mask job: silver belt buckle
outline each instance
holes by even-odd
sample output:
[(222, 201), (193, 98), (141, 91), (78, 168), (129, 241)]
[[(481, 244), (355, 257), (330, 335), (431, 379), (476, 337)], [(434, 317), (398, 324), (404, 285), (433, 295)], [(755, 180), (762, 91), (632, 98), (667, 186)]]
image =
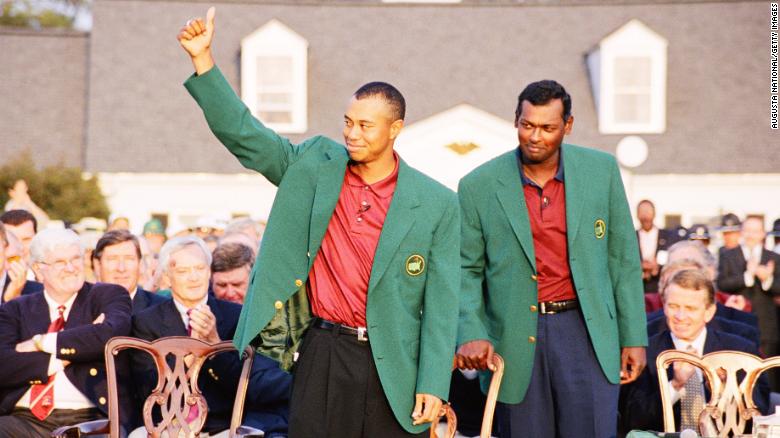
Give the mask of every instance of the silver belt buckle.
[(367, 330), (366, 327), (358, 327), (357, 330), (357, 337), (358, 341), (362, 341), (364, 342), (368, 340), (367, 336), (366, 338), (366, 334)]
[(539, 305), (540, 312), (541, 314), (545, 314), (547, 313), (546, 308), (545, 302), (540, 302)]

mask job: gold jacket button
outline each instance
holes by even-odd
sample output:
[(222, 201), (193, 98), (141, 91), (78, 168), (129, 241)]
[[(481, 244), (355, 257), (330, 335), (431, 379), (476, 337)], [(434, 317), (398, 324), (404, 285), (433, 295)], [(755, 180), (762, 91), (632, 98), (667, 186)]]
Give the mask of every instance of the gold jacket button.
[(282, 309), (284, 305), (282, 301), (277, 300), (274, 304), (274, 306), (277, 310), (281, 310)]
[(301, 287), (303, 285), (303, 281), (299, 279), (297, 279), (295, 280), (295, 284), (297, 287)]
[(530, 311), (533, 312), (537, 312), (537, 306), (535, 305), (531, 305), (530, 307)]
[(534, 343), (536, 342), (536, 338), (533, 336), (529, 336), (528, 339), (529, 343)]
[(534, 275), (531, 275), (531, 279), (534, 281), (537, 281), (538, 280), (538, 276), (536, 274), (532, 274)]
[(66, 348), (61, 348), (60, 353), (60, 354), (65, 355), (69, 353), (69, 350)]
[(105, 397), (101, 397), (98, 399), (99, 403), (99, 404), (104, 405), (106, 404), (106, 400)]
[(98, 373), (97, 369), (93, 368), (91, 368), (89, 372), (90, 375), (94, 377), (95, 375), (96, 377)]

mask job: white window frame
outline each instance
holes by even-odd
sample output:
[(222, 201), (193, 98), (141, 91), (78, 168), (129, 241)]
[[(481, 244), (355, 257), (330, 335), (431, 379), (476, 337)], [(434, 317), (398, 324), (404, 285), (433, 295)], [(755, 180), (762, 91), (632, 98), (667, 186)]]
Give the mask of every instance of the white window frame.
[[(242, 40), (241, 45), (241, 93), (242, 99), (252, 113), (268, 127), (279, 133), (286, 134), (298, 134), (307, 132), (307, 72), (308, 42), (300, 35), (276, 19), (272, 19)], [(290, 57), (292, 61), (292, 100), (291, 123), (267, 123), (258, 116), (259, 112), (257, 98), (259, 87), (257, 80), (258, 74), (257, 58), (265, 56), (273, 56)]]
[[(666, 128), (667, 51), (668, 41), (635, 18), (601, 41), (597, 49), (588, 55), (588, 63), (596, 105), (598, 110), (599, 130), (601, 134), (657, 134), (664, 133)], [(614, 73), (616, 60), (627, 57), (634, 58), (648, 58), (650, 62), (650, 104), (648, 122), (619, 122), (616, 116), (614, 103), (617, 90)]]

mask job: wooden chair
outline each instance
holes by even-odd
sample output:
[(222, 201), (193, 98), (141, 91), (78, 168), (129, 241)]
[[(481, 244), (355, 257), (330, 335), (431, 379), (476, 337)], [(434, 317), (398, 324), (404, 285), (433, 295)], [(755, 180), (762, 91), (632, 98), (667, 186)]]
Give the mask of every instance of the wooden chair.
[[(498, 353), (494, 353), (493, 358), (496, 369), (492, 375), (488, 390), (487, 397), (480, 434), (480, 438), (491, 438), (493, 420), (499, 391), (504, 372), (504, 360)], [(445, 438), (454, 438), (457, 428), (457, 420), (455, 412), (449, 404), (444, 404), (439, 414), (439, 418), (446, 417), (447, 429)], [(430, 438), (438, 438), (436, 427), (437, 421), (430, 429)], [(453, 369), (457, 369), (454, 365)]]
[[(780, 366), (780, 356), (765, 359), (743, 352), (726, 350), (710, 353), (700, 357), (680, 350), (667, 350), (658, 355), (656, 362), (662, 402), (665, 432), (675, 432), (675, 428), (667, 368), (674, 362), (679, 361), (688, 363), (702, 370), (703, 376), (709, 384), (711, 395), (699, 418), (699, 427), (703, 436), (715, 434), (719, 437), (726, 437), (732, 434), (736, 436), (745, 433), (746, 422), (755, 416), (761, 415), (754, 402), (752, 395), (760, 374), (770, 368)], [(744, 370), (745, 376), (739, 383), (737, 373)], [(719, 377), (718, 372), (721, 368), (726, 375), (724, 381)]]
[[(187, 336), (162, 337), (152, 342), (130, 337), (114, 337), (106, 344), (105, 353), (107, 372), (109, 418), (56, 429), (51, 436), (62, 438), (109, 434), (110, 438), (120, 438), (117, 378), (115, 358), (120, 351), (127, 349), (141, 350), (151, 355), (156, 365), (158, 377), (157, 385), (146, 399), (143, 408), (143, 421), (149, 437), (192, 438), (198, 437), (206, 421), (208, 405), (198, 386), (198, 376), (206, 359), (220, 352), (236, 351), (231, 341), (210, 344)], [(229, 437), (264, 437), (263, 431), (240, 425), (243, 414), (245, 396), (254, 357), (254, 349), (247, 347), (243, 355), (243, 364), (233, 409)], [(156, 425), (152, 415), (155, 405), (159, 406), (162, 418)], [(185, 362), (185, 358), (191, 354), (193, 358), (189, 368)], [(197, 405), (197, 415), (192, 419), (191, 409)], [(168, 356), (173, 356), (174, 365), (169, 367)]]

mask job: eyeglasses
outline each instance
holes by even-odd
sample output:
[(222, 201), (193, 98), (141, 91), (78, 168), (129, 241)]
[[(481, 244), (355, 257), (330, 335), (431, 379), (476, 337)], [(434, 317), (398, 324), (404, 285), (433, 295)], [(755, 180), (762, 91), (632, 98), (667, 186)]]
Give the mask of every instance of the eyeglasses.
[(82, 256), (77, 256), (68, 260), (64, 260), (60, 259), (50, 263), (44, 262), (38, 262), (51, 267), (57, 270), (64, 270), (68, 266), (75, 268), (81, 268), (84, 264), (84, 260)]

